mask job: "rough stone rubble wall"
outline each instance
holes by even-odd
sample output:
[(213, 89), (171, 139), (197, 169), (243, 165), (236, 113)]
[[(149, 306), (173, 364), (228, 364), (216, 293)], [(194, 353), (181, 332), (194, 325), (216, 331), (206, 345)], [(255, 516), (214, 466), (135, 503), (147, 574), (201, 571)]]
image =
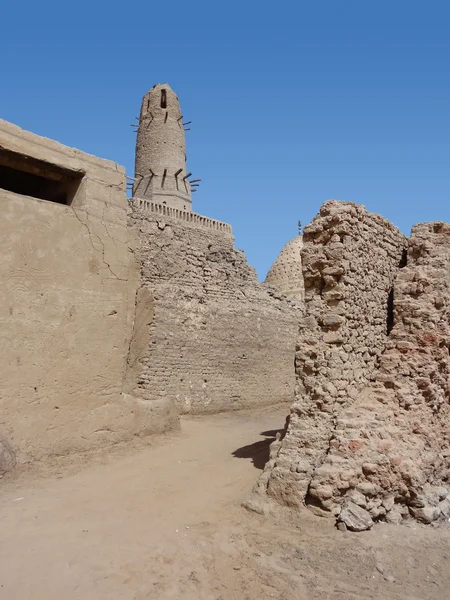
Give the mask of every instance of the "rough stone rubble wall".
[(249, 266), (243, 253), (235, 249), (232, 236), (228, 233), (200, 227), (166, 216), (149, 213), (131, 202), (130, 225), (138, 230), (141, 240), (140, 253), (142, 284), (153, 300), (154, 312), (150, 325), (148, 351), (140, 360), (139, 387), (155, 398), (174, 398), (181, 412), (203, 413), (260, 406), (292, 401), (295, 380), (293, 366), (299, 307), (257, 281), (255, 270)]
[[(351, 410), (342, 411), (336, 431), (332, 455), (340, 457), (348, 471), (352, 473), (347, 498), (368, 512), (372, 519), (398, 523), (410, 515), (426, 523), (450, 517), (450, 407), (449, 403), (450, 290), (450, 226), (443, 223), (427, 223), (414, 226), (408, 245), (407, 265), (400, 270), (394, 284), (394, 325), (378, 365), (374, 380), (360, 395)], [(336, 488), (337, 480), (328, 477), (328, 484)]]
[(413, 230), (405, 257), (403, 236), (385, 220), (351, 203), (327, 202), (310, 226), (305, 229), (303, 259), (306, 294), (306, 316), (302, 323), (296, 357), (297, 386), (296, 397), (284, 439), (274, 444), (269, 463), (256, 489), (288, 505), (308, 504), (332, 513), (353, 529), (366, 529), (379, 519), (397, 523), (409, 514), (426, 522), (450, 516), (450, 498), (443, 482), (449, 482), (449, 378), (450, 226), (441, 223), (417, 225)]
[(306, 316), (300, 326), (300, 335), (295, 360), (297, 380), (295, 401), (291, 409), (289, 428), (284, 439), (268, 484), (268, 494), (289, 505), (299, 505), (322, 493), (321, 486), (316, 487), (317, 477), (330, 451), (330, 444), (339, 414), (345, 406), (353, 404), (359, 393), (373, 374), (376, 362), (385, 344), (388, 308), (388, 295), (403, 254), (404, 242), (403, 235), (386, 221), (354, 204), (331, 201), (324, 204), (318, 216), (304, 230), (302, 258), (305, 284)]

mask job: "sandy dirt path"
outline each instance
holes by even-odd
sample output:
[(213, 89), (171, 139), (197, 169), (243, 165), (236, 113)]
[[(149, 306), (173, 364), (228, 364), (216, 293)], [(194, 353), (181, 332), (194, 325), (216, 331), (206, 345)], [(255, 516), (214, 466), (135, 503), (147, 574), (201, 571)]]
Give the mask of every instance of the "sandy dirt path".
[(417, 525), (394, 527), (381, 525), (364, 534), (338, 533), (328, 520), (315, 517), (305, 510), (296, 515), (284, 509), (266, 517), (247, 512), (240, 504), (247, 497), (267, 457), (269, 441), (284, 422), (286, 408), (275, 410), (183, 419), (181, 433), (153, 439), (149, 445), (128, 445), (99, 456), (73, 457), (51, 464), (47, 469), (3, 479), (0, 490), (0, 600), (147, 600), (151, 599), (250, 600), (274, 598), (285, 600), (388, 598), (401, 600), (450, 599), (450, 529), (447, 525), (438, 529)]

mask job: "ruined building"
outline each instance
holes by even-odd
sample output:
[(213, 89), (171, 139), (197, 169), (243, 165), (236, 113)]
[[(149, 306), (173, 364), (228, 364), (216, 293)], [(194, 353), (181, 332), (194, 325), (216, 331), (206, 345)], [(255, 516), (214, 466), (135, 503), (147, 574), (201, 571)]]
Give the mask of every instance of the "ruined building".
[(241, 251), (235, 249), (230, 225), (192, 212), (191, 190), (195, 185), (186, 171), (184, 127), (177, 98), (168, 85), (157, 85), (144, 97), (139, 124), (133, 197), (127, 201), (125, 170), (115, 163), (95, 157), (25, 131), (5, 121), (0, 121), (0, 184), (2, 261), (0, 267), (1, 320), (0, 473), (17, 464), (115, 443), (139, 435), (162, 432), (178, 427), (179, 412), (208, 412), (266, 405), (291, 400), (295, 382), (292, 366), (299, 306), (259, 282)]
[(1, 233), (0, 298), (2, 388), (0, 398), (0, 474), (17, 464), (92, 448), (178, 427), (180, 413), (202, 413), (256, 407), (294, 400), (283, 436), (272, 445), (270, 458), (248, 505), (259, 510), (271, 500), (296, 508), (303, 505), (335, 517), (342, 529), (365, 530), (381, 519), (395, 524), (410, 516), (428, 524), (450, 517), (450, 225), (441, 222), (416, 225), (408, 238), (386, 220), (350, 202), (327, 201), (310, 225), (284, 247), (262, 284), (235, 245), (230, 225), (193, 212), (191, 196), (197, 185), (186, 165), (184, 122), (176, 95), (167, 84), (155, 86), (144, 96), (138, 126), (133, 197), (127, 200), (125, 169), (0, 121), (0, 171)]
[(250, 502), (257, 509), (266, 497), (295, 508), (305, 504), (323, 513), (335, 515), (342, 526), (355, 530), (369, 529), (377, 519), (397, 524), (410, 515), (426, 523), (450, 518), (450, 225), (443, 223), (426, 223), (415, 226), (408, 240), (386, 220), (353, 203), (330, 201), (325, 203), (316, 218), (304, 230), (302, 257), (305, 286), (305, 315), (300, 324), (296, 355), (296, 392), (284, 438), (273, 444), (270, 460)]

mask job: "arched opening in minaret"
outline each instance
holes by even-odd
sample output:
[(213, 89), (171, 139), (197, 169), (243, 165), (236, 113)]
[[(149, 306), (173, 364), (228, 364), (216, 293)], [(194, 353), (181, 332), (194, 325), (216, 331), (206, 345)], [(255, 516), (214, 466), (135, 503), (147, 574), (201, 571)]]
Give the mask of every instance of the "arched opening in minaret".
[(164, 109), (167, 108), (167, 100), (166, 91), (167, 90), (163, 89), (161, 91), (161, 96), (160, 107)]

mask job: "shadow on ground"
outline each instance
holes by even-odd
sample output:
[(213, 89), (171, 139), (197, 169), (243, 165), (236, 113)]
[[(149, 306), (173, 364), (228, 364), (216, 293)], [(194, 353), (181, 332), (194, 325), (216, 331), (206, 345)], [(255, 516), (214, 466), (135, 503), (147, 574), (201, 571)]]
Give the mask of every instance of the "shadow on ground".
[(264, 431), (260, 433), (261, 436), (265, 436), (265, 439), (241, 447), (232, 452), (232, 455), (237, 458), (248, 459), (250, 458), (255, 468), (263, 470), (266, 463), (268, 462), (270, 454), (270, 445), (276, 438), (277, 433), (283, 434), (284, 429), (279, 430), (274, 430)]

